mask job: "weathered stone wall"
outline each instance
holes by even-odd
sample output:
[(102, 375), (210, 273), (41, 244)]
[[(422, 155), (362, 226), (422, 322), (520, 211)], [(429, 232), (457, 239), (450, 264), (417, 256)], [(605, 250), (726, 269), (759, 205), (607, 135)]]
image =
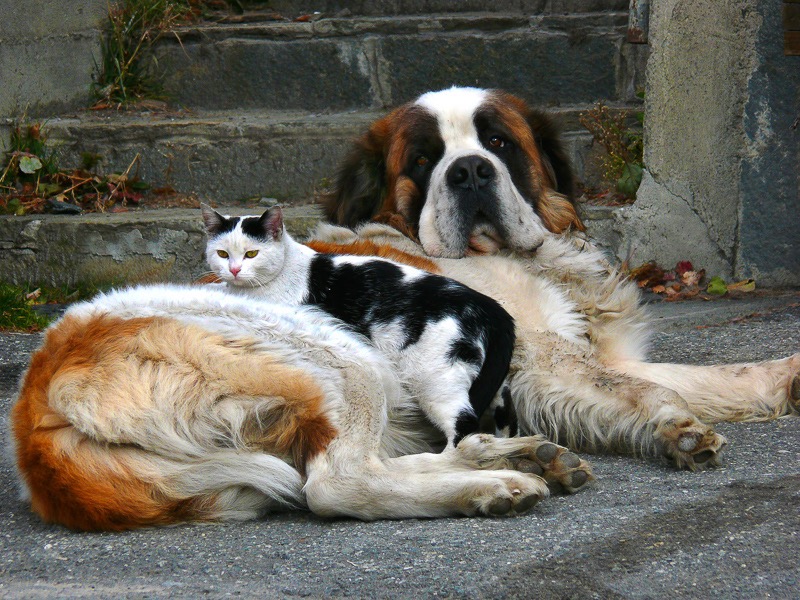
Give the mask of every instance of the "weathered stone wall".
[[(24, 113), (32, 117), (48, 117), (61, 111), (87, 106), (90, 98), (91, 75), (95, 59), (100, 60), (100, 27), (108, 9), (107, 0), (32, 0), (22, 3), (17, 0), (0, 0), (0, 107), (0, 125), (10, 118), (18, 118)], [(5, 142), (6, 135), (0, 135), (0, 150)]]
[[(199, 209), (162, 209), (164, 210), (107, 214), (93, 213), (80, 216), (60, 215), (35, 215), (16, 217), (0, 215), (0, 280), (20, 285), (33, 284), (56, 286), (86, 284), (100, 286), (160, 282), (190, 282), (206, 272), (205, 254), (206, 236)], [(296, 239), (306, 239), (321, 217), (314, 206), (288, 208), (284, 211), (286, 227)], [(224, 214), (259, 214), (264, 208), (220, 207)]]
[(741, 217), (735, 266), (737, 277), (753, 277), (764, 284), (778, 286), (800, 286), (800, 143), (800, 129), (796, 121), (800, 115), (800, 56), (783, 56), (780, 2), (760, 0), (757, 4), (761, 21), (755, 39), (757, 61), (747, 83), (743, 122), (744, 140), (740, 177)]
[(800, 58), (783, 56), (779, 3), (762, 0), (742, 0), (722, 3), (711, 0), (663, 0), (651, 3), (650, 28), (651, 55), (647, 69), (645, 124), (645, 175), (634, 205), (618, 212), (615, 224), (623, 239), (617, 254), (634, 253), (634, 262), (653, 260), (670, 267), (680, 260), (690, 260), (712, 275), (741, 278), (754, 276), (765, 286), (800, 286), (800, 244), (796, 216), (798, 208), (798, 140), (800, 132), (790, 128), (797, 114), (800, 94)]

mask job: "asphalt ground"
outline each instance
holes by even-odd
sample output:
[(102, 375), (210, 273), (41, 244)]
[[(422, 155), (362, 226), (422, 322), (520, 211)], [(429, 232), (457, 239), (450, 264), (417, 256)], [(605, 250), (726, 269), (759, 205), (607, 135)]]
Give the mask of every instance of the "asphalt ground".
[[(642, 598), (798, 598), (800, 594), (800, 417), (786, 417), (770, 423), (719, 425), (718, 430), (730, 441), (721, 468), (697, 473), (678, 471), (656, 460), (617, 456), (590, 456), (597, 481), (575, 495), (551, 497), (522, 517), (363, 522), (322, 519), (300, 512), (277, 515), (263, 521), (222, 525), (183, 526), (113, 534), (80, 534), (40, 522), (18, 498), (13, 470), (6, 460), (0, 469), (0, 598), (144, 598), (251, 597), (274, 598)], [(651, 357), (655, 360), (702, 364), (779, 358), (800, 350), (800, 293), (784, 293), (709, 302), (655, 303), (650, 306), (656, 329)], [(7, 446), (7, 417), (18, 379), (41, 336), (0, 333), (0, 426), (3, 446)]]

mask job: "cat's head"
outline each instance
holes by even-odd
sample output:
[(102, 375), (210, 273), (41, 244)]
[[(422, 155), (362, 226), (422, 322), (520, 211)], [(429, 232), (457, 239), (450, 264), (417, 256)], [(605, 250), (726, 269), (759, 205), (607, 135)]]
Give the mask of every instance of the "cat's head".
[(280, 207), (274, 207), (266, 211), (260, 216), (228, 216), (222, 215), (204, 203), (201, 207), (208, 238), (206, 256), (209, 266), (218, 277), (228, 284), (246, 287), (260, 287), (268, 284), (283, 268), (286, 253), (283, 217)]

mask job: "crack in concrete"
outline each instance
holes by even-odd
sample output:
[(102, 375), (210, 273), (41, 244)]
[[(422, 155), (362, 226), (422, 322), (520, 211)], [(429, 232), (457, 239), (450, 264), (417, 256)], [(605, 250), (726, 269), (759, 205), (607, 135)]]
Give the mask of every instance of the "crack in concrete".
[[(663, 180), (656, 174), (651, 171), (650, 174), (654, 182), (665, 189), (670, 195), (681, 200), (700, 221), (705, 226), (708, 236), (709, 241), (713, 244), (717, 251), (719, 257), (733, 268), (735, 259), (734, 256), (729, 256), (723, 247), (719, 242), (718, 236), (713, 225), (707, 221), (694, 205), (692, 201), (694, 194), (692, 191), (692, 198), (687, 198), (675, 190), (673, 186)], [(736, 223), (736, 230), (738, 231), (740, 220), (737, 216)]]

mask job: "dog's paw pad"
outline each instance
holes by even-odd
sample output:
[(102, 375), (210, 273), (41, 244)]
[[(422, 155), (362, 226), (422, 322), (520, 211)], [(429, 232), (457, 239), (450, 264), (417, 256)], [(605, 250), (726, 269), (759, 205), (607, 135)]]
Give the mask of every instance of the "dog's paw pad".
[(541, 475), (547, 483), (551, 491), (564, 492), (574, 492), (581, 488), (593, 478), (589, 464), (574, 453), (563, 447), (550, 442), (531, 438), (531, 443), (526, 452), (521, 453), (513, 462), (513, 468), (525, 472)]
[(580, 465), (581, 461), (580, 457), (576, 454), (568, 451), (563, 453), (559, 458), (561, 464), (567, 468), (572, 469), (576, 468)]
[(484, 472), (492, 481), (491, 485), (478, 489), (473, 501), (478, 512), (487, 516), (503, 516), (523, 513), (528, 511), (542, 499), (550, 495), (547, 485), (543, 479), (534, 475), (525, 475), (504, 470), (502, 471)]
[(694, 462), (701, 465), (711, 460), (715, 460), (717, 456), (716, 452), (712, 450), (704, 450), (692, 455)]
[(519, 514), (525, 513), (536, 505), (540, 501), (541, 497), (535, 494), (533, 494), (522, 497), (519, 501), (514, 507), (514, 511)]
[(724, 437), (714, 432), (712, 428), (692, 419), (687, 419), (683, 421), (667, 420), (656, 432), (658, 444), (662, 449), (662, 455), (680, 468), (687, 468), (694, 471), (717, 466), (720, 460), (720, 454), (727, 444)]
[(694, 450), (702, 440), (703, 436), (701, 433), (693, 432), (687, 432), (689, 433), (684, 433), (679, 436), (677, 446), (683, 452), (690, 452)]
[(554, 459), (558, 454), (560, 448), (556, 444), (550, 443), (543, 443), (536, 451), (536, 458), (543, 463), (548, 463)]
[(489, 515), (498, 516), (502, 516), (507, 514), (512, 511), (513, 501), (509, 498), (498, 498), (490, 502), (486, 510)]
[(590, 478), (590, 474), (584, 471), (577, 470), (573, 472), (569, 475), (567, 484), (567, 488), (570, 489), (576, 490), (584, 485), (588, 482)]
[(525, 473), (537, 475), (542, 476), (544, 473), (544, 469), (537, 463), (533, 461), (526, 459), (519, 459), (514, 466), (515, 466), (515, 470)]

